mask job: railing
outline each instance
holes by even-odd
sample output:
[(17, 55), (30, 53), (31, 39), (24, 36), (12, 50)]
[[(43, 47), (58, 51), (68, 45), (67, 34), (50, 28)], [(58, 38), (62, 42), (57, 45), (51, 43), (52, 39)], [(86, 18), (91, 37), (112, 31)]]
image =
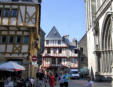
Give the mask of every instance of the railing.
[[(44, 53), (43, 56), (48, 56), (61, 57), (66, 57), (67, 59), (67, 54), (50, 54)], [(72, 54), (68, 57), (78, 57), (78, 54)]]

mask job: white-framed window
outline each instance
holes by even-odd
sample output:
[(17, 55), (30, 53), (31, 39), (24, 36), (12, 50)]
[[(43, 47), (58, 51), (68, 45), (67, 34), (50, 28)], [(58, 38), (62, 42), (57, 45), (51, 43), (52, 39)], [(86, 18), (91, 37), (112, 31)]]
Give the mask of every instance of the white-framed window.
[(47, 48), (47, 52), (48, 54), (51, 53), (51, 49), (49, 48)]
[(57, 58), (58, 62), (58, 64), (61, 64), (62, 62), (62, 58)]
[(77, 63), (77, 58), (74, 58), (74, 61), (72, 62)]
[(59, 48), (59, 53), (62, 53), (62, 48)]
[(56, 64), (56, 58), (51, 58), (52, 60), (52, 64)]
[(53, 53), (56, 54), (57, 52), (57, 48), (53, 48)]
[(46, 40), (46, 44), (48, 45), (49, 44), (49, 40)]

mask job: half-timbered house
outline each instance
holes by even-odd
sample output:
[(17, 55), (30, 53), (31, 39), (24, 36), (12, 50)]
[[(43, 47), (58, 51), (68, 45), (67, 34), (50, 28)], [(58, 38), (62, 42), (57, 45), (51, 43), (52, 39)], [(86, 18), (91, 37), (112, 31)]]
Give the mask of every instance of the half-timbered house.
[(77, 41), (75, 40), (73, 40), (73, 43), (70, 42), (68, 38), (68, 36), (64, 36), (62, 37), (59, 33), (55, 27), (53, 27), (51, 31), (49, 33), (45, 39), (45, 48), (42, 58), (42, 66), (44, 69), (56, 71), (59, 70), (63, 70), (69, 68), (78, 68), (78, 54)]
[(41, 4), (41, 0), (0, 0), (0, 62), (10, 61), (14, 61), (24, 66), (26, 69), (24, 72), (23, 70), (24, 76), (34, 76), (34, 66), (32, 64), (32, 58), (33, 56), (37, 56), (38, 48), (40, 48), (40, 44), (38, 44), (40, 40), (39, 29), (40, 31), (40, 14)]

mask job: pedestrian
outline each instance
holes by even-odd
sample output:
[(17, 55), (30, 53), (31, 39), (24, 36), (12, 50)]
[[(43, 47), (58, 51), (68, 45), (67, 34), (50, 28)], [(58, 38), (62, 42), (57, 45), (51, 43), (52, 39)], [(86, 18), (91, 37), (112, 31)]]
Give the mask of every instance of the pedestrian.
[(64, 79), (64, 87), (68, 87), (69, 83), (70, 76), (68, 72), (66, 71), (65, 70)]
[(37, 73), (38, 85), (40, 87), (44, 86), (43, 85), (44, 76), (44, 72), (43, 71), (40, 71)]
[(88, 83), (86, 87), (94, 87), (94, 84), (91, 78), (92, 77), (88, 77)]
[(49, 79), (49, 83), (50, 87), (54, 87), (55, 85), (55, 75), (54, 77), (53, 73), (50, 73)]
[(58, 82), (58, 74), (59, 73), (55, 72), (55, 84), (59, 83)]
[(33, 77), (30, 78), (30, 82), (32, 86), (33, 87), (34, 87), (34, 83), (35, 81)]
[(45, 87), (47, 87), (47, 80), (48, 82), (47, 76), (47, 72), (45, 70), (44, 77), (44, 83)]
[(61, 87), (65, 86), (64, 85), (64, 75), (62, 71), (59, 78), (60, 86)]

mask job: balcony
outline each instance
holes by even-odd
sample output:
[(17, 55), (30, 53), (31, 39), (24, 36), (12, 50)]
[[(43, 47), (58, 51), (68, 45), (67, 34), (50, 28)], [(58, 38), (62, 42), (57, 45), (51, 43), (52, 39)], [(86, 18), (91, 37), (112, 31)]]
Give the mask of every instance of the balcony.
[[(50, 53), (52, 54), (45, 53), (44, 52), (43, 57), (52, 57), (63, 58), (67, 58), (67, 55), (65, 54), (54, 54)], [(69, 57), (71, 58), (76, 57), (77, 59), (78, 55), (79, 54), (71, 54)]]

